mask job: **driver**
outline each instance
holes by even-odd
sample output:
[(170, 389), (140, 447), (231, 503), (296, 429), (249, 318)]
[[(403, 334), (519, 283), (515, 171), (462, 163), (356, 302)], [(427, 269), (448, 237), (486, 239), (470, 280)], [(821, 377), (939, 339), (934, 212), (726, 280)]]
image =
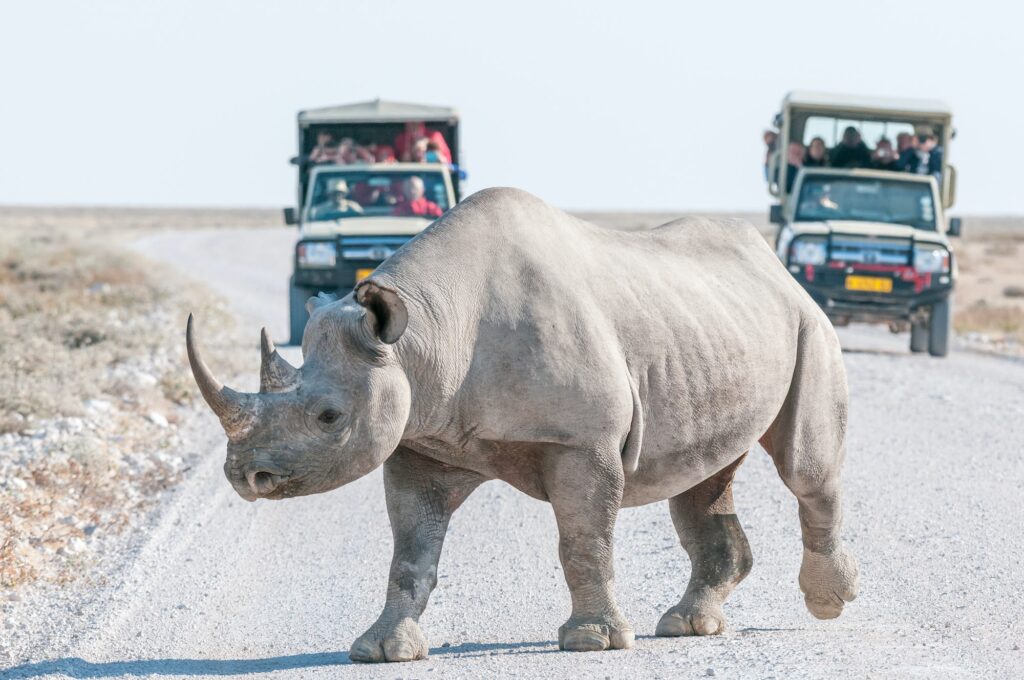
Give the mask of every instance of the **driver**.
[(334, 181), (333, 185), (327, 199), (313, 207), (311, 211), (311, 218), (315, 220), (320, 219), (331, 219), (356, 214), (363, 214), (364, 210), (359, 203), (348, 198), (349, 190), (347, 181), (342, 178)]

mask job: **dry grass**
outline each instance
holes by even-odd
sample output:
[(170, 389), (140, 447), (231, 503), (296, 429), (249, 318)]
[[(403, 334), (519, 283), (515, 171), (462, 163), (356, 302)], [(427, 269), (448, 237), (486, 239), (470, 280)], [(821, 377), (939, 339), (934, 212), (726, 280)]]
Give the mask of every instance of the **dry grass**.
[(144, 270), (123, 254), (99, 249), (87, 243), (46, 235), (28, 235), (8, 231), (0, 232), (0, 249), (9, 254), (0, 278), (0, 346), (5, 360), (0, 364), (0, 413), (47, 419), (63, 415), (80, 415), (83, 400), (113, 392), (115, 374), (104, 369), (131, 361), (141, 353), (153, 353), (157, 341), (138, 324), (153, 308), (167, 302), (168, 290), (147, 282)]
[(955, 316), (954, 325), (957, 333), (981, 333), (997, 335), (1001, 339), (1012, 339), (1019, 343), (1024, 343), (1024, 309), (1018, 306), (1004, 305), (990, 306), (986, 304), (976, 304), (969, 307), (958, 309)]
[(29, 231), (56, 233), (75, 232), (108, 232), (114, 230), (121, 234), (132, 231), (150, 231), (173, 228), (177, 230), (200, 228), (240, 227), (279, 227), (283, 224), (281, 211), (277, 209), (239, 208), (161, 208), (0, 206), (0, 229), (6, 228)]
[(987, 218), (968, 221), (967, 236), (954, 243), (960, 271), (954, 306), (954, 328), (961, 336), (968, 336), (972, 343), (980, 342), (986, 350), (1019, 355), (1024, 349), (1024, 264), (1021, 246), (1024, 242), (1024, 221), (1020, 218)]
[[(215, 320), (211, 328), (230, 327), (229, 314), (202, 290), (180, 284), (174, 276), (118, 246), (127, 234), (94, 223), (78, 226), (37, 219), (29, 224), (0, 219), (0, 436), (0, 588), (38, 579), (61, 582), (84, 570), (93, 544), (121, 530), (151, 504), (158, 492), (176, 482), (184, 468), (176, 427), (185, 406), (195, 400), (195, 390), (189, 379), (180, 336), (187, 307)], [(213, 335), (210, 350), (233, 366), (222, 340)]]

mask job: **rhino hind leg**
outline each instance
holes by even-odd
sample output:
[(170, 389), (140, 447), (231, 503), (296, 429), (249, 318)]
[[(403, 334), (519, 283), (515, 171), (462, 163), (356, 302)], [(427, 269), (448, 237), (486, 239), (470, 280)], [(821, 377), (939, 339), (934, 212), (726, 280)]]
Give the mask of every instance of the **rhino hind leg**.
[(384, 609), (374, 624), (350, 646), (349, 656), (355, 662), (382, 662), (409, 661), (426, 658), (429, 650), (427, 641), (417, 622), (437, 581), (437, 566), (449, 520), (456, 509), (484, 479), (476, 473), (443, 465), (401, 447), (384, 463), (384, 477), (387, 507), (394, 538), (394, 548)]
[(745, 454), (724, 469), (695, 487), (669, 500), (670, 512), (682, 546), (692, 562), (690, 579), (681, 601), (662, 616), (656, 628), (657, 636), (713, 635), (723, 633), (727, 624), (721, 607), (731, 592), (748, 574), (752, 566), (752, 557), (749, 545), (735, 512), (732, 494), (732, 482), (736, 471), (745, 458)]
[(842, 519), (840, 472), (845, 453), (845, 438), (848, 398), (845, 374), (837, 338), (826, 335), (822, 327), (811, 325), (812, 330), (802, 331), (793, 380), (785, 402), (775, 421), (759, 441), (773, 459), (781, 479), (797, 498), (803, 545), (803, 558), (798, 580), (809, 612), (819, 619), (837, 618), (846, 604), (856, 598), (858, 591), (858, 568), (855, 558), (843, 543), (840, 534)]
[[(569, 620), (560, 627), (558, 637), (560, 649), (570, 651), (596, 651), (631, 648), (634, 643), (634, 631), (617, 606), (613, 592), (613, 541), (614, 525), (621, 502), (624, 480), (619, 450), (613, 447), (604, 452), (586, 452), (559, 447), (547, 457), (548, 464), (543, 472), (543, 482), (553, 508), (559, 533), (559, 554), (572, 602), (572, 611)], [(595, 458), (604, 458), (599, 464)]]

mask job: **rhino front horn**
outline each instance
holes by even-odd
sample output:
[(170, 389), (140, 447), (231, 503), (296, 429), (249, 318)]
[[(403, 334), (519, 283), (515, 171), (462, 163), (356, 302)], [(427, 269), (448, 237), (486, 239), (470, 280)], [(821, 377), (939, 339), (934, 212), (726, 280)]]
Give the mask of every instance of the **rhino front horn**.
[(193, 314), (190, 314), (187, 322), (186, 337), (187, 354), (193, 375), (204, 399), (219, 419), (229, 439), (237, 439), (243, 437), (249, 430), (255, 417), (257, 404), (251, 395), (237, 392), (221, 384), (214, 376), (200, 355), (195, 339)]
[(298, 370), (281, 357), (272, 341), (265, 326), (261, 331), (261, 352), (260, 393), (269, 393), (290, 391), (298, 386), (300, 379), (300, 374)]

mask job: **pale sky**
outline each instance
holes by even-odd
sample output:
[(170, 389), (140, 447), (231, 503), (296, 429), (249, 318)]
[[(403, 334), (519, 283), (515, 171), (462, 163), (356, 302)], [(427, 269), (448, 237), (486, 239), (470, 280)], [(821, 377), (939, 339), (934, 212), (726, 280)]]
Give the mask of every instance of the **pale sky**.
[(383, 0), (320, 2), (177, 0), (173, 2), (60, 2), (4, 2), (0, 11), (0, 204), (284, 206), (294, 199), (295, 168), (286, 161), (296, 153), (295, 113), (301, 109), (381, 98), (458, 107), (462, 116), (464, 163), (469, 172), (468, 192), (495, 185), (520, 186), (561, 207), (581, 209), (766, 210), (770, 202), (762, 181), (762, 136), (786, 90), (802, 89), (943, 99), (953, 106), (958, 136), (949, 154), (960, 175), (958, 213), (1024, 213), (1024, 120), (1024, 43), (1019, 34), (1024, 12), (1011, 3), (964, 2), (614, 2), (387, 2)]

